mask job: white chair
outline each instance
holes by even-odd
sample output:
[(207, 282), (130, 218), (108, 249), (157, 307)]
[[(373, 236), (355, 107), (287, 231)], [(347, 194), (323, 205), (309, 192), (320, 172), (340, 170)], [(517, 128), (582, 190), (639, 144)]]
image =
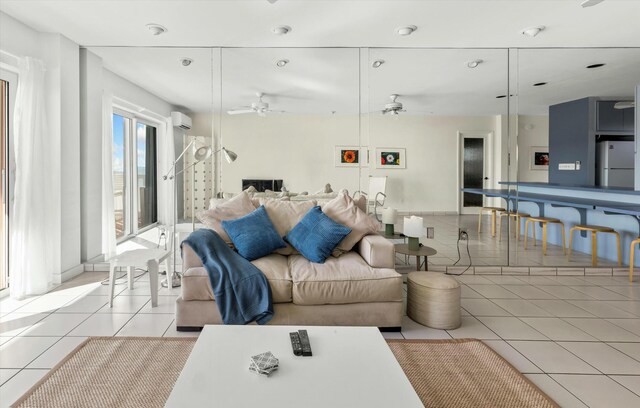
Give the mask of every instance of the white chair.
[(373, 213), (378, 221), (382, 222), (377, 212), (377, 207), (383, 207), (386, 199), (386, 188), (387, 176), (369, 176), (369, 185), (367, 193), (360, 191), (354, 192), (354, 200), (358, 194), (363, 195), (367, 198), (367, 213), (369, 214)]

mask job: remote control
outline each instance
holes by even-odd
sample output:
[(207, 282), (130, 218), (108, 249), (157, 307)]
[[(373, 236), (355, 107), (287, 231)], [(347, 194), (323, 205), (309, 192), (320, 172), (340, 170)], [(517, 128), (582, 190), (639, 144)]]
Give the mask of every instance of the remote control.
[(302, 355), (305, 356), (312, 356), (312, 352), (308, 335), (307, 330), (300, 330), (298, 331), (302, 348)]
[(293, 354), (297, 356), (301, 356), (303, 352), (299, 334), (296, 332), (291, 332), (290, 334), (290, 338), (293, 350)]

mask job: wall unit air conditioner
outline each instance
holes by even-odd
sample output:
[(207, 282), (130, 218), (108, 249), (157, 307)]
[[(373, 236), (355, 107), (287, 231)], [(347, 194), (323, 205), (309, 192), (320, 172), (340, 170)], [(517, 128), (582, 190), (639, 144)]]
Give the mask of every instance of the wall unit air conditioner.
[(173, 126), (176, 127), (183, 129), (188, 130), (192, 128), (192, 119), (184, 114), (180, 112), (171, 112), (171, 117), (173, 122)]

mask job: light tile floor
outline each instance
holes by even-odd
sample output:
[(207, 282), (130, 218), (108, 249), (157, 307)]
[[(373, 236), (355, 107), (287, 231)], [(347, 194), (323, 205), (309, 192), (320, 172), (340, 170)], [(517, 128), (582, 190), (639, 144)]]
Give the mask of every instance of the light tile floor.
[[(625, 277), (569, 277), (557, 276), (541, 277), (494, 275), (464, 275), (457, 278), (462, 284), (463, 326), (454, 330), (437, 330), (422, 326), (405, 316), (402, 333), (384, 333), (386, 338), (433, 339), (470, 337), (482, 339), (564, 407), (640, 407), (640, 293), (638, 283), (629, 284)], [(197, 333), (184, 333), (175, 331), (173, 309), (179, 290), (159, 289), (159, 307), (151, 309), (147, 275), (138, 276), (134, 290), (127, 290), (124, 284), (118, 285), (114, 308), (108, 309), (107, 287), (98, 282), (106, 277), (106, 272), (86, 272), (46, 295), (19, 301), (6, 298), (0, 300), (0, 407), (6, 407), (36, 382), (52, 367), (88, 336), (197, 336)]]

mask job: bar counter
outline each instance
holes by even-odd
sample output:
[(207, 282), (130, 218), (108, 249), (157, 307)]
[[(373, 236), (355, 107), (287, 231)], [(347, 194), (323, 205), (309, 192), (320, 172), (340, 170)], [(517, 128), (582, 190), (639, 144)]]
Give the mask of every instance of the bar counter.
[[(533, 216), (543, 216), (557, 218), (565, 222), (566, 234), (575, 224), (585, 224), (611, 227), (620, 233), (622, 239), (623, 263), (629, 265), (629, 244), (640, 235), (640, 191), (626, 188), (578, 186), (564, 186), (546, 183), (510, 182), (499, 182), (508, 188), (494, 189), (461, 189), (465, 192), (483, 195), (487, 197), (498, 197), (505, 200), (505, 205), (512, 209), (516, 208), (520, 211), (529, 213)], [(614, 236), (598, 235), (598, 257), (617, 261), (617, 250)], [(574, 235), (573, 249), (590, 254), (591, 248), (590, 238), (585, 232)], [(561, 245), (561, 234), (557, 228), (552, 228), (548, 236), (549, 243)]]

